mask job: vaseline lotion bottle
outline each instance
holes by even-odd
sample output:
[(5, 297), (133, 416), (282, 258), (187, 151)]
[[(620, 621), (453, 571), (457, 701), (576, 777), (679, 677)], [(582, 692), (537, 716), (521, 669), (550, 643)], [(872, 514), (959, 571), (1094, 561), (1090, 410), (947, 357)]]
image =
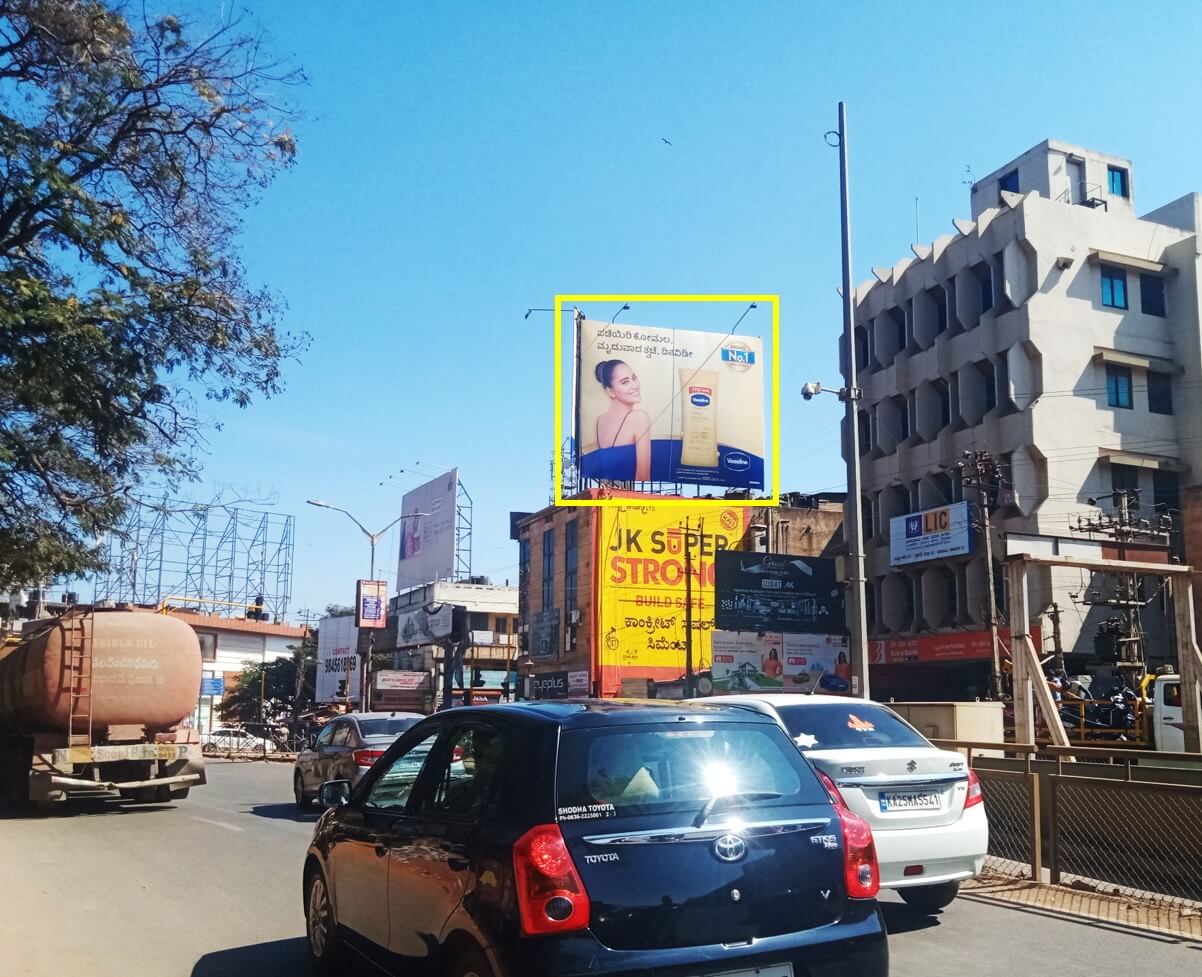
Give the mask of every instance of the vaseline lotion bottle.
[(718, 372), (707, 370), (678, 369), (682, 406), (682, 435), (681, 462), (682, 466), (713, 468), (718, 467), (719, 461), (717, 430), (717, 408), (716, 399), (718, 380)]

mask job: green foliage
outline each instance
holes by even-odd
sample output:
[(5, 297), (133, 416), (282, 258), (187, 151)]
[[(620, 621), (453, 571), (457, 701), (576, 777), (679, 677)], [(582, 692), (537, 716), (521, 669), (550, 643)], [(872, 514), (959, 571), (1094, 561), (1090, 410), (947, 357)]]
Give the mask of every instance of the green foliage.
[[(313, 700), (315, 693), (316, 669), (316, 637), (306, 640), (302, 645), (293, 647), (294, 657), (270, 660), (265, 665), (261, 662), (246, 662), (240, 674), (238, 687), (224, 696), (219, 708), (222, 722), (252, 722), (260, 719), (260, 692), (262, 686), (263, 698), (263, 716), (266, 721), (286, 722), (304, 710)], [(303, 679), (298, 700), (297, 675), (298, 659), (303, 663)]]
[(278, 95), (302, 76), (267, 56), (260, 37), (243, 33), (237, 21), (205, 33), (173, 16), (150, 22), (96, 0), (0, 0), (0, 588), (98, 568), (101, 535), (117, 526), (139, 488), (149, 482), (170, 486), (195, 475), (202, 434), (196, 411), (199, 397), (245, 406), (280, 389), (282, 361), (302, 350), (307, 339), (280, 332), (281, 303), (268, 291), (248, 283), (235, 246), (242, 212), (274, 174), (293, 163), (297, 147)]

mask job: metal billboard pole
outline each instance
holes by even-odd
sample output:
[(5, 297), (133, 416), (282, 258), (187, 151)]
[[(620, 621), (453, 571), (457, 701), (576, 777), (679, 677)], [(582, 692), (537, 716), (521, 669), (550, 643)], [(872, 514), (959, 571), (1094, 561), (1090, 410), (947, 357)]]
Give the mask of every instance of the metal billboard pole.
[(848, 551), (851, 565), (850, 588), (851, 607), (850, 648), (853, 667), (853, 682), (858, 678), (860, 688), (851, 690), (866, 699), (870, 698), (870, 691), (865, 589), (866, 577), (864, 544), (862, 532), (860, 450), (857, 406), (862, 394), (858, 384), (854, 331), (854, 297), (851, 278), (851, 232), (846, 115), (845, 102), (838, 102), (838, 130), (826, 136), (836, 135), (840, 161), (843, 327), (846, 364), (845, 412), (848, 435), (847, 473), (849, 501), (846, 513)]

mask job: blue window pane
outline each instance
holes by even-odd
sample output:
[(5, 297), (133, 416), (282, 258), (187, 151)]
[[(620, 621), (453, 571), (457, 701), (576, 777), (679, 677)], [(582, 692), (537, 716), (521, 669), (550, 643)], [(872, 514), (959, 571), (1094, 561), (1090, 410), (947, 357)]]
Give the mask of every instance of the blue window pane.
[(1102, 304), (1107, 307), (1124, 309), (1128, 308), (1126, 282), (1126, 274), (1123, 269), (1110, 266), (1103, 266), (1101, 272), (1102, 298)]
[(1117, 366), (1108, 366), (1106, 370), (1108, 406), (1119, 408), (1129, 409), (1133, 408), (1132, 389), (1132, 374), (1129, 368)]
[(1117, 196), (1128, 197), (1127, 171), (1125, 169), (1113, 166), (1108, 168), (1108, 188), (1110, 193)]

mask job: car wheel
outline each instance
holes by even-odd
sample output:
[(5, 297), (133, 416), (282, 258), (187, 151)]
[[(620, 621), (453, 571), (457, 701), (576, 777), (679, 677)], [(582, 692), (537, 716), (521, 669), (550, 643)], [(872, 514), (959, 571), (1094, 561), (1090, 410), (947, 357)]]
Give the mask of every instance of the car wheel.
[(484, 955), (478, 951), (473, 950), (465, 953), (457, 958), (447, 973), (447, 977), (494, 977), (494, 972)]
[(347, 960), (347, 949), (338, 934), (326, 881), (322, 872), (318, 868), (309, 877), (305, 905), (307, 943), (311, 962), (317, 974), (324, 976), (339, 973)]
[(958, 893), (960, 882), (949, 882), (934, 885), (911, 887), (905, 887), (897, 890), (902, 899), (913, 908), (924, 913), (933, 913), (946, 907), (953, 901)]
[(311, 808), (311, 800), (305, 795), (303, 787), (303, 779), (298, 771), (294, 776), (294, 796), (297, 809), (305, 812)]

